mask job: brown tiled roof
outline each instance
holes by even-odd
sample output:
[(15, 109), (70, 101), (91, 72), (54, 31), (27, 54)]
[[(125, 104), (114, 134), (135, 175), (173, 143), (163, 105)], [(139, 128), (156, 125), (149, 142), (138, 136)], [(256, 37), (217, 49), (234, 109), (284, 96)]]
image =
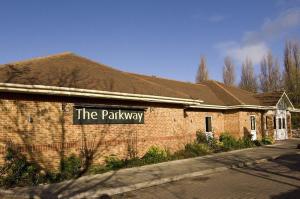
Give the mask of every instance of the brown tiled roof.
[(255, 98), (259, 99), (261, 103), (261, 105), (266, 106), (275, 106), (283, 94), (283, 91), (277, 91), (273, 92), (263, 93), (257, 94), (256, 93)]
[(224, 101), (218, 97), (216, 93), (206, 85), (204, 84), (197, 84), (166, 79), (157, 77), (141, 75), (139, 74), (135, 74), (129, 73), (134, 76), (155, 84), (162, 85), (172, 90), (177, 91), (183, 93), (188, 96), (187, 97), (187, 98), (194, 99), (200, 99), (204, 101), (204, 103), (208, 104), (219, 105), (225, 105)]
[(110, 67), (103, 64), (92, 61), (72, 53), (64, 53), (60, 54), (9, 64), (0, 65), (0, 82), (7, 83), (11, 83), (54, 86), (78, 88), (128, 93), (153, 95), (191, 99), (198, 99), (203, 100), (205, 104), (216, 105), (239, 105), (243, 104), (252, 105), (260, 105), (260, 97), (251, 93), (235, 87), (228, 86), (216, 81), (206, 81), (200, 84), (196, 84), (142, 75), (124, 72)]
[(256, 95), (253, 93), (248, 91), (232, 86), (226, 86), (225, 84), (218, 82), (218, 84), (222, 86), (224, 90), (228, 91), (231, 95), (238, 99), (241, 104), (250, 105), (261, 105), (260, 100), (254, 97)]
[(0, 81), (4, 82), (24, 84), (32, 84), (53, 86), (68, 87), (109, 91), (129, 93), (134, 93), (174, 97), (185, 98), (189, 98), (186, 94), (177, 92), (163, 86), (149, 82), (145, 80), (135, 77), (126, 73), (73, 54), (71, 53), (64, 53), (57, 55), (20, 62), (5, 65), (0, 71)]

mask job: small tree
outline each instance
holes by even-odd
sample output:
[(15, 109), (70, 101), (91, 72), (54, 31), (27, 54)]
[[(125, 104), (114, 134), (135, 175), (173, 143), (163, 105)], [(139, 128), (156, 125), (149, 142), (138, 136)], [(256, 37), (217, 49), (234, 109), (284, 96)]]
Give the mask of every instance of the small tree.
[(266, 92), (275, 91), (280, 90), (282, 86), (281, 83), (281, 76), (279, 66), (277, 59), (274, 59), (271, 52), (269, 52), (262, 60), (260, 66), (260, 73), (259, 77), (260, 87), (261, 91)]
[(246, 58), (246, 59), (242, 65), (242, 69), (241, 80), (239, 86), (242, 89), (252, 92), (257, 92), (257, 81), (254, 72), (254, 70), (252, 62), (249, 58)]
[(300, 75), (300, 46), (299, 42), (293, 41), (287, 41), (286, 44), (284, 54), (284, 79), (285, 89), (287, 90), (291, 97), (291, 99), (296, 106), (300, 106), (300, 79), (299, 81)]
[(203, 55), (200, 60), (200, 62), (196, 77), (196, 83), (200, 83), (201, 82), (209, 79), (208, 72), (206, 64), (206, 59)]
[(235, 67), (231, 58), (232, 57), (227, 56), (227, 58), (226, 56), (224, 60), (223, 73), (223, 81), (225, 85), (229, 85), (231, 86), (235, 84)]

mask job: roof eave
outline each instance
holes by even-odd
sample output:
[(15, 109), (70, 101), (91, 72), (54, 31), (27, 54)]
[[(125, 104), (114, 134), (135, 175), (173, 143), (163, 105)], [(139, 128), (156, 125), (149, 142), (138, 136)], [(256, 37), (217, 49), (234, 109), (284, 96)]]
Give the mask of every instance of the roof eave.
[(289, 112), (296, 113), (300, 113), (300, 109), (295, 108), (288, 111), (291, 111)]
[(51, 86), (37, 85), (11, 84), (13, 83), (0, 83), (0, 91), (7, 92), (20, 93), (39, 94), (46, 95), (67, 96), (76, 97), (95, 98), (123, 100), (138, 101), (150, 102), (165, 103), (177, 104), (190, 105), (197, 105), (203, 102), (202, 100), (197, 100), (181, 98), (168, 97), (162, 96), (148, 95), (136, 94), (116, 92), (104, 91), (85, 89), (62, 87)]
[(237, 105), (229, 106), (215, 105), (201, 104), (199, 105), (191, 105), (190, 108), (194, 108), (209, 109), (227, 110), (240, 109), (247, 109), (264, 110), (274, 110), (277, 108), (274, 106), (267, 106), (251, 105)]

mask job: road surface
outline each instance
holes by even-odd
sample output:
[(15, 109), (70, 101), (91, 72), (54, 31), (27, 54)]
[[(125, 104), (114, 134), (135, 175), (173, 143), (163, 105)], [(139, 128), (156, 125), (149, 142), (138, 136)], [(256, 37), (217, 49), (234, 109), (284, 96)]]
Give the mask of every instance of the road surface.
[(271, 162), (267, 162), (243, 168), (232, 169), (222, 172), (200, 177), (192, 178), (184, 180), (143, 189), (118, 195), (113, 196), (114, 199), (128, 198), (135, 199), (205, 199), (214, 199), (218, 198), (232, 199), (269, 198), (273, 199), (286, 198), (291, 198), (295, 199), (300, 198), (300, 152), (296, 154), (283, 156)]

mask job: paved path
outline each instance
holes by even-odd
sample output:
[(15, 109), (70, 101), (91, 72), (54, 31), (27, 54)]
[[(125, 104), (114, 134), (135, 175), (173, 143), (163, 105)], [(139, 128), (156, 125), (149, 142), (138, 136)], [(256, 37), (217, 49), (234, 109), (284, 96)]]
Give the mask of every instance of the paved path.
[(113, 199), (177, 199), (251, 199), (255, 198), (262, 199), (293, 199), (300, 198), (300, 154), (294, 154), (292, 155), (284, 155), (273, 161), (250, 166), (248, 167), (232, 169), (226, 171), (198, 177), (183, 180), (143, 189), (113, 196)]
[[(50, 185), (31, 188), (18, 188), (6, 191), (8, 193), (13, 193), (20, 198), (22, 194), (26, 198), (36, 196), (40, 196), (43, 198), (97, 198), (104, 193), (108, 193), (112, 195), (161, 184), (184, 179), (191, 177), (202, 176), (208, 174), (226, 170), (234, 165), (238, 167), (259, 160), (273, 159), (280, 156), (288, 154), (296, 153), (300, 150), (296, 150), (296, 145), (300, 143), (300, 139), (294, 139), (281, 142), (276, 145), (267, 147), (262, 147), (231, 152), (216, 154), (208, 156), (196, 158), (167, 162), (154, 165), (150, 165), (136, 168), (125, 169), (108, 173), (82, 177), (78, 179)], [(0, 195), (5, 192), (1, 191)]]

